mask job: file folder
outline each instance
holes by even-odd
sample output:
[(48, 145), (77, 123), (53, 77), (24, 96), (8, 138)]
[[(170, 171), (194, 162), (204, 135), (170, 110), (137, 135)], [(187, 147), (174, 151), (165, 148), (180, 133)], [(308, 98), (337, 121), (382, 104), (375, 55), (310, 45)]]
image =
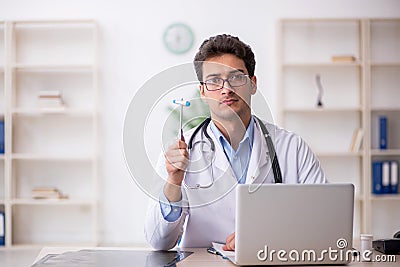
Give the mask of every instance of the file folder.
[(0, 120), (0, 154), (4, 154), (5, 152), (5, 135), (4, 120)]
[(382, 149), (387, 149), (387, 117), (385, 116), (380, 116), (379, 119), (379, 148)]
[(392, 194), (398, 194), (398, 186), (399, 186), (398, 182), (399, 178), (398, 173), (398, 162), (396, 161), (391, 161), (390, 178), (390, 184), (391, 190), (390, 190)]
[(391, 188), (390, 187), (390, 162), (388, 161), (384, 161), (382, 164), (382, 192), (383, 194), (387, 194), (390, 193)]
[(376, 161), (372, 163), (372, 192), (375, 194), (381, 194), (383, 193), (382, 186), (382, 162), (380, 161)]
[(5, 216), (4, 212), (0, 211), (0, 246), (4, 246), (5, 244)]

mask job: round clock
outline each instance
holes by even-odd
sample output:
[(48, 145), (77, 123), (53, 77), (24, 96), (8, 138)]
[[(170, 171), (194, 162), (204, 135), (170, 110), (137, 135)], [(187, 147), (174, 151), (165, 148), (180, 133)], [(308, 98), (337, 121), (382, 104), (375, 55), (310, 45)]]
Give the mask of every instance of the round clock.
[(175, 23), (167, 27), (164, 33), (163, 38), (164, 43), (167, 49), (171, 52), (177, 54), (182, 54), (188, 51), (192, 47), (194, 40), (194, 36), (192, 31), (188, 25), (181, 23)]

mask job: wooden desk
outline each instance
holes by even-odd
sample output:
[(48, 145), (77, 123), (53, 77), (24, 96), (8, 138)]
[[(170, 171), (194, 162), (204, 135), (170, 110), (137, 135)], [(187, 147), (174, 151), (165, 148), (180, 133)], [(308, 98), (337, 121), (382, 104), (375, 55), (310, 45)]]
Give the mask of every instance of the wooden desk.
[[(228, 260), (223, 259), (221, 256), (211, 254), (207, 252), (205, 248), (187, 248), (186, 251), (190, 251), (195, 252), (182, 261), (177, 264), (178, 267), (201, 267), (208, 266), (212, 267), (225, 266), (236, 266)], [(43, 257), (49, 254), (60, 254), (66, 252), (78, 251), (83, 249), (100, 250), (126, 250), (147, 251), (151, 250), (147, 248), (131, 248), (109, 247), (74, 247), (70, 248), (66, 247), (44, 247), (40, 252), (35, 261), (36, 262), (40, 260)], [(346, 266), (357, 267), (396, 267), (400, 266), (400, 255), (396, 255), (396, 262), (353, 262)], [(311, 265), (317, 267), (324, 266), (322, 265)], [(379, 253), (375, 253), (375, 255), (382, 255)]]

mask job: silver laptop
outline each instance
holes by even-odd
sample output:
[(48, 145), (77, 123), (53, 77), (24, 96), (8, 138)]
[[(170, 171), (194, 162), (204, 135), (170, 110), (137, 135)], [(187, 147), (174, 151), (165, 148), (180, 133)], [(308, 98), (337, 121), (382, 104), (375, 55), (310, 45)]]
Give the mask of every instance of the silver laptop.
[(248, 185), (238, 185), (236, 193), (236, 236), (234, 257), (230, 258), (236, 265), (251, 265), (328, 264), (346, 264), (350, 262), (354, 253), (352, 248), (353, 230), (354, 188), (353, 184), (284, 184)]

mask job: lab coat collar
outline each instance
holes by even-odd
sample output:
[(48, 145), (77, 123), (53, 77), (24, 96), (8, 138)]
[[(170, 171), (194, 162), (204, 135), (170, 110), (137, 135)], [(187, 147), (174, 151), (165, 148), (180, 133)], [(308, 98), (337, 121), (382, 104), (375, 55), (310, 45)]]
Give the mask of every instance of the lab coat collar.
[(212, 139), (215, 145), (215, 153), (213, 165), (214, 166), (224, 172), (228, 171), (233, 175), (231, 176), (235, 177), (233, 171), (227, 158), (226, 157), (224, 152), (222, 146), (217, 138), (214, 134), (211, 128), (211, 122), (207, 127), (207, 132)]
[[(254, 141), (246, 179), (246, 184), (257, 183), (264, 183), (267, 178), (272, 170), (272, 165), (270, 161), (269, 153), (265, 138), (263, 134), (260, 126), (258, 120), (255, 120), (254, 131)], [(259, 177), (261, 173), (264, 177)]]

